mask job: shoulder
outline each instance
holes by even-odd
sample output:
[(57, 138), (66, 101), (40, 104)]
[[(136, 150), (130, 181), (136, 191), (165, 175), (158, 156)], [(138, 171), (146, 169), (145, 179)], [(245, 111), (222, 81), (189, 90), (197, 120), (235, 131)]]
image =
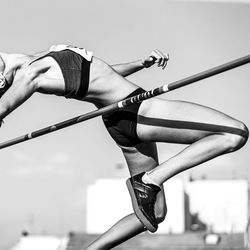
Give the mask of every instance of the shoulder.
[(16, 54), (6, 53), (0, 52), (0, 71), (7, 81), (11, 84), (14, 78), (15, 73), (17, 70), (22, 64), (22, 58), (26, 55), (20, 54)]
[(29, 56), (24, 54), (14, 54), (1, 53), (0, 55), (2, 59), (4, 62), (5, 66), (5, 70), (6, 72), (10, 71), (15, 70), (22, 67), (23, 65), (29, 61)]
[(5, 58), (4, 54), (6, 54), (1, 52), (0, 52), (0, 72), (4, 72), (5, 66), (6, 65), (4, 57)]
[(3, 73), (5, 68), (5, 64), (1, 57), (0, 58), (0, 72), (2, 72)]

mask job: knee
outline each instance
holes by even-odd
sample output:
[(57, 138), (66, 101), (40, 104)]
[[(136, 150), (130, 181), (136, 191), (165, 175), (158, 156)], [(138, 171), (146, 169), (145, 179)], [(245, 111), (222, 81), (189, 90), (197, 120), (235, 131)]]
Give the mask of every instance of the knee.
[(239, 149), (245, 145), (248, 139), (249, 135), (249, 131), (247, 127), (244, 123), (238, 122), (237, 121), (236, 127), (234, 124), (234, 128), (238, 129), (238, 132), (240, 132), (236, 134), (234, 133), (224, 133), (224, 135), (226, 138), (226, 142), (225, 144), (229, 153), (235, 151)]

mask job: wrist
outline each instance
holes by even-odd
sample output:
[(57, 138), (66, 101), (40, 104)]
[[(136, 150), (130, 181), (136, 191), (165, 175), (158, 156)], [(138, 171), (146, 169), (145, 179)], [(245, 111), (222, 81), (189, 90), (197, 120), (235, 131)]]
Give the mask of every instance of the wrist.
[(152, 57), (154, 56), (150, 56), (141, 60), (141, 63), (144, 68), (148, 68), (152, 66), (156, 61), (156, 58)]
[(0, 127), (4, 124), (4, 120), (0, 120)]
[(148, 68), (149, 66), (145, 59), (141, 59), (140, 63), (142, 68)]

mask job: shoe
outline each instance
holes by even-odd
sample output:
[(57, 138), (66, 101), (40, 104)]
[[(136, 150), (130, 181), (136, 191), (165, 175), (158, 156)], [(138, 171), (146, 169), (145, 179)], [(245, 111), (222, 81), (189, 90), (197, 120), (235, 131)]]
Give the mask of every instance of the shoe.
[(155, 209), (154, 209), (156, 201), (157, 194), (161, 189), (157, 186), (153, 184), (147, 184), (143, 183), (142, 178), (142, 176), (146, 173), (144, 172), (127, 179), (126, 183), (131, 197), (133, 208), (135, 213), (138, 218), (147, 229), (151, 232), (155, 232), (158, 228), (158, 224), (155, 215)]

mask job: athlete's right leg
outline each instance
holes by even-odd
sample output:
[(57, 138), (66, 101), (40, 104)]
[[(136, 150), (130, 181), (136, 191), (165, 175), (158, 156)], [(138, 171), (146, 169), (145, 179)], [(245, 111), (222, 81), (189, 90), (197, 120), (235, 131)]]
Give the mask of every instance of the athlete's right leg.
[[(124, 217), (98, 238), (93, 242), (85, 249), (89, 250), (106, 249), (110, 249), (135, 236), (145, 231), (145, 228), (134, 213)], [(126, 160), (129, 167), (130, 174), (133, 176), (142, 172), (149, 171), (155, 168), (158, 164), (157, 152), (155, 143), (144, 143), (134, 147), (121, 147)], [(162, 222), (164, 220), (167, 210), (165, 201), (165, 197), (163, 189), (157, 196), (157, 200), (155, 208), (155, 212), (158, 223)]]
[(150, 178), (159, 185), (177, 174), (221, 155), (238, 150), (245, 144), (248, 138), (248, 129), (243, 123), (221, 112), (208, 107), (193, 103), (181, 101), (168, 101), (163, 99), (156, 98), (144, 101), (140, 107), (137, 130), (139, 138), (143, 141), (154, 141), (172, 143), (186, 144), (187, 146), (180, 152), (166, 161), (162, 163), (149, 174)]

